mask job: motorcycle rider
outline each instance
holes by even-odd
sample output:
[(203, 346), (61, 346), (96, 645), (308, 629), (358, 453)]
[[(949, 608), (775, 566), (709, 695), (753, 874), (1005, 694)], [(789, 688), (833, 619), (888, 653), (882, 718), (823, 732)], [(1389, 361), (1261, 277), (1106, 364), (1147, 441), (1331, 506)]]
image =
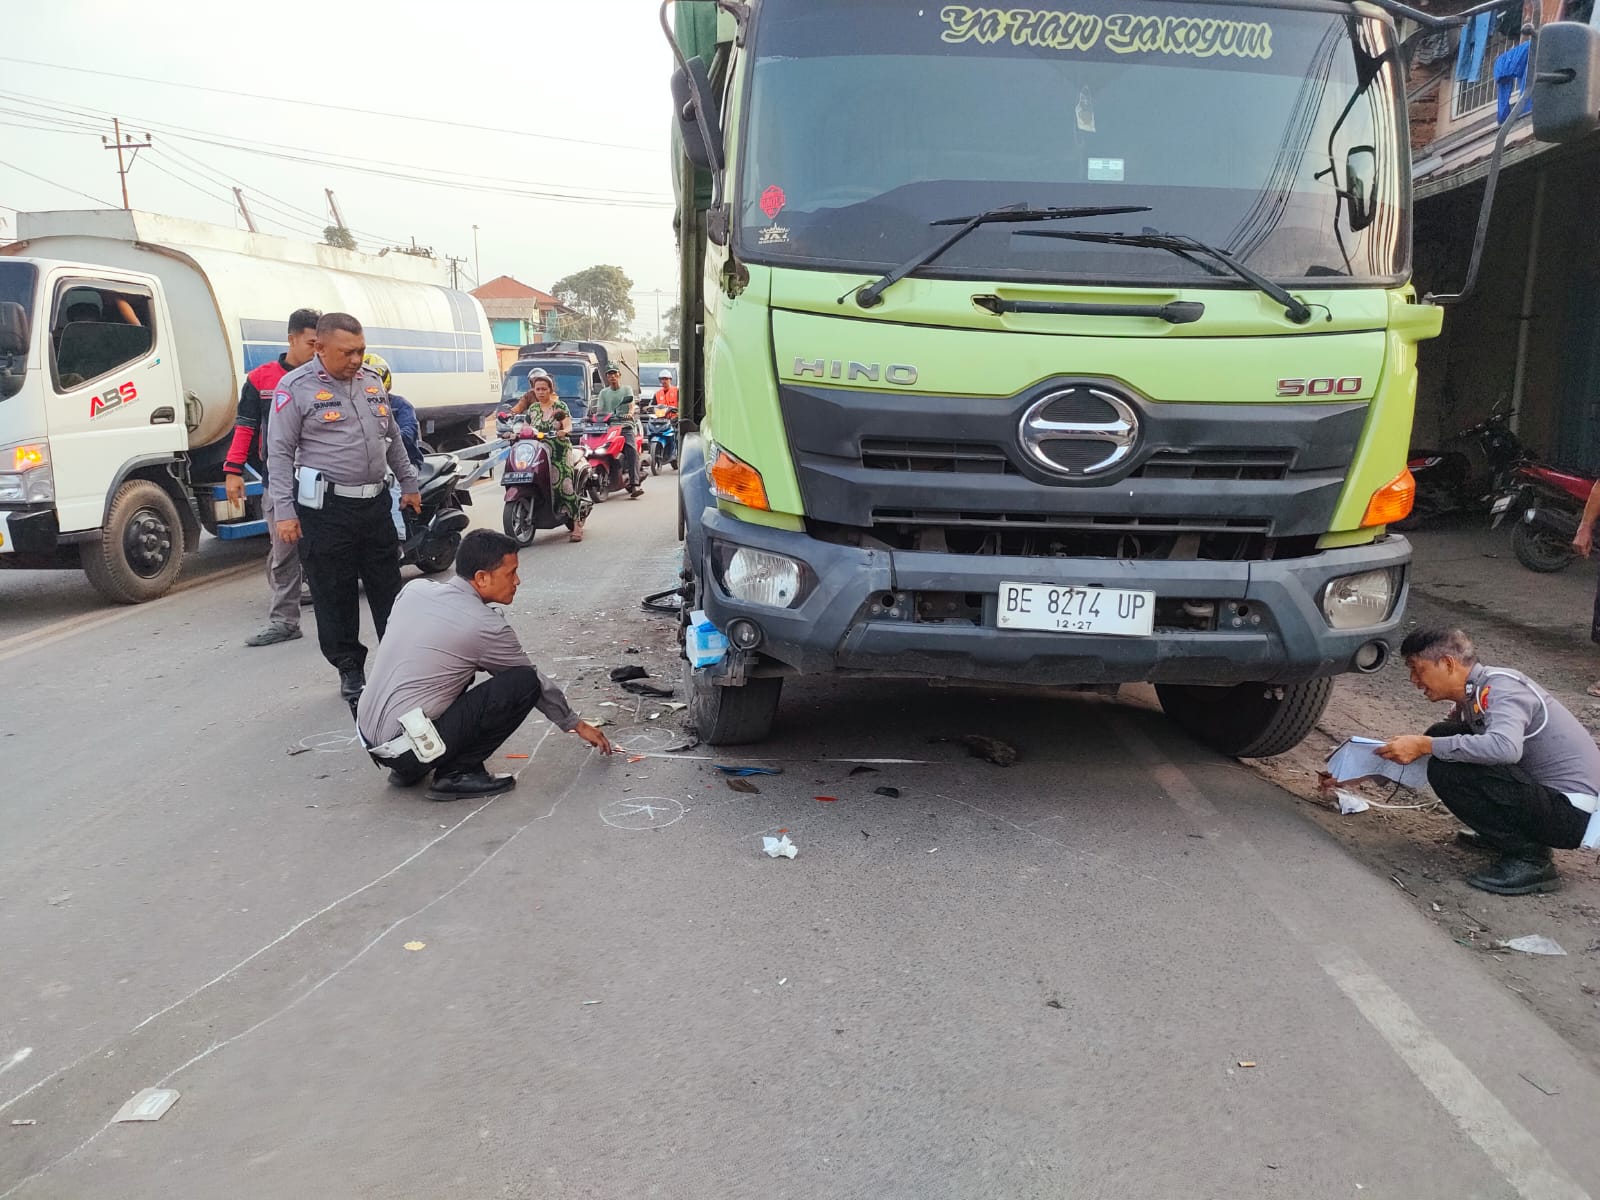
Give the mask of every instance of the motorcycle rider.
[(614, 415), (626, 423), (622, 456), (623, 467), (629, 481), (628, 491), (631, 499), (642, 494), (640, 467), (637, 442), (642, 432), (638, 419), (638, 405), (632, 389), (622, 384), (620, 369), (614, 363), (605, 369), (606, 386), (598, 393), (596, 404), (597, 416)]
[(679, 392), (673, 382), (672, 372), (663, 370), (658, 376), (658, 389), (655, 396), (655, 405), (663, 406), (671, 410), (669, 415), (676, 415), (679, 407)]
[[(1575, 550), (1585, 558), (1592, 554), (1594, 524), (1600, 513), (1600, 481), (1592, 488), (1579, 520), (1578, 529), (1572, 543)], [(1600, 581), (1597, 581), (1597, 588), (1592, 618), (1591, 641), (1600, 645)], [(1585, 690), (1589, 696), (1600, 698), (1600, 681), (1595, 681)]]
[(527, 415), (534, 428), (546, 435), (550, 445), (552, 504), (567, 519), (570, 527), (569, 541), (582, 542), (584, 535), (582, 499), (577, 487), (577, 460), (582, 458), (581, 452), (575, 455), (571, 439), (572, 421), (570, 411), (558, 395), (554, 379), (543, 369), (535, 368), (528, 375), (528, 389), (510, 411), (515, 415)]

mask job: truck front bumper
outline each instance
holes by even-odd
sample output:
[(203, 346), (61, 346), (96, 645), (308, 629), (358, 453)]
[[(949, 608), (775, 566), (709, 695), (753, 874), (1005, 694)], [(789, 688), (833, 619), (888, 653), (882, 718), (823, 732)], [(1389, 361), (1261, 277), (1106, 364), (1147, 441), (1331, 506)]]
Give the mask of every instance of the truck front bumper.
[(80, 564), (77, 545), (64, 543), (60, 536), (57, 514), (53, 506), (46, 504), (0, 509), (0, 569), (48, 569), (75, 567)]
[[(1201, 684), (1294, 683), (1356, 669), (1356, 655), (1375, 642), (1384, 644), (1380, 664), (1397, 637), (1408, 588), (1409, 542), (1395, 534), (1365, 546), (1329, 550), (1304, 558), (1244, 562), (1019, 558), (865, 549), (820, 541), (805, 534), (756, 526), (707, 507), (695, 545), (709, 558), (721, 546), (769, 551), (805, 563), (816, 581), (795, 608), (783, 609), (736, 600), (719, 583), (709, 561), (695, 562), (700, 606), (720, 630), (742, 617), (760, 628), (759, 652), (800, 673), (848, 672), (866, 675), (1006, 681), (1043, 685), (1106, 685), (1140, 681)], [(1003, 581), (1142, 589), (1155, 592), (1158, 618), (1150, 637), (1024, 631), (997, 627), (998, 592)], [(1323, 589), (1336, 578), (1379, 569), (1394, 570), (1398, 583), (1392, 608), (1383, 623), (1352, 630), (1333, 630), (1321, 611)], [(966, 615), (939, 620), (921, 612), (927, 597), (950, 598)], [(1185, 601), (1215, 613), (1209, 622), (1183, 617), (1183, 624), (1163, 624), (1161, 613), (1172, 613)]]

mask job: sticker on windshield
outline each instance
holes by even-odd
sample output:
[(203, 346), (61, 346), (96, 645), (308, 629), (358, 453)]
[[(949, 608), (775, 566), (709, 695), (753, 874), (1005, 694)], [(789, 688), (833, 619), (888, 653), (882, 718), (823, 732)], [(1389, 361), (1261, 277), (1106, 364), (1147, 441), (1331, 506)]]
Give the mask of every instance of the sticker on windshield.
[(774, 220), (786, 204), (786, 196), (783, 190), (775, 185), (770, 185), (762, 192), (759, 202), (761, 210), (769, 220)]
[(1099, 48), (1119, 54), (1148, 53), (1210, 58), (1214, 56), (1267, 59), (1272, 55), (1272, 29), (1268, 23), (1206, 18), (1119, 13), (1105, 15), (1021, 8), (984, 8), (961, 5), (946, 5), (940, 14), (946, 28), (940, 37), (948, 44), (974, 42), (984, 46), (1007, 40), (1013, 45), (1082, 53)]
[(1080, 90), (1075, 108), (1076, 126), (1079, 131), (1089, 133), (1096, 132), (1093, 101), (1093, 97), (1089, 88), (1086, 84)]
[(1089, 157), (1087, 161), (1087, 179), (1093, 181), (1113, 181), (1120, 182), (1124, 180), (1124, 160), (1120, 158), (1103, 158)]
[(790, 237), (790, 228), (774, 225), (760, 229), (758, 241), (760, 245), (786, 244)]

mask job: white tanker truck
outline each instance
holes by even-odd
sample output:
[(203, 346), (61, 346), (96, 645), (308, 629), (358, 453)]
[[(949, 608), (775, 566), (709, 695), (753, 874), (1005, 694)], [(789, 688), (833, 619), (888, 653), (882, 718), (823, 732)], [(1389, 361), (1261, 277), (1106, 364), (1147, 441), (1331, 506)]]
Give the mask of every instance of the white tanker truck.
[(140, 212), (109, 210), (18, 214), (18, 241), (0, 249), (0, 569), (82, 568), (101, 594), (119, 603), (145, 602), (169, 591), (204, 527), (226, 538), (263, 534), (257, 481), (242, 507), (225, 503), (222, 469), (245, 373), (283, 352), (289, 312), (302, 307), (349, 312), (363, 322), (369, 348), (384, 357), (397, 377), (397, 390), (416, 406), (424, 440), (440, 450), (464, 447), (499, 399), (499, 373), (488, 321), (475, 298), (445, 286), (441, 263), (404, 254), (379, 257)]

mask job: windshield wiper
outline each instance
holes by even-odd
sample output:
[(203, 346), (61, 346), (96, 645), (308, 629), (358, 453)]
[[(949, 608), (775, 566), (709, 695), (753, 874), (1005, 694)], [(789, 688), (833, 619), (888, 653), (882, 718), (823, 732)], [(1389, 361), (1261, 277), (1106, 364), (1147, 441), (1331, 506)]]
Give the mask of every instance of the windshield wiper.
[[(959, 225), (953, 234), (890, 271), (872, 283), (854, 290), (858, 306), (871, 309), (881, 302), (882, 294), (895, 283), (941, 256), (944, 252), (981, 225), (997, 223), (1016, 223), (1105, 216), (1151, 211), (1150, 206), (1134, 205), (1067, 208), (1059, 207), (1035, 209), (1019, 204), (988, 210), (971, 216), (947, 218), (931, 222), (934, 226)], [(848, 292), (838, 300), (842, 302), (852, 293)]]
[(1296, 324), (1306, 324), (1312, 316), (1312, 310), (1280, 285), (1242, 264), (1226, 251), (1187, 235), (1155, 232), (1137, 234), (1078, 231), (1023, 231), (1018, 236), (1037, 236), (1107, 244), (1164, 249), (1185, 257), (1198, 253), (1211, 258), (1283, 306), (1287, 317)]

